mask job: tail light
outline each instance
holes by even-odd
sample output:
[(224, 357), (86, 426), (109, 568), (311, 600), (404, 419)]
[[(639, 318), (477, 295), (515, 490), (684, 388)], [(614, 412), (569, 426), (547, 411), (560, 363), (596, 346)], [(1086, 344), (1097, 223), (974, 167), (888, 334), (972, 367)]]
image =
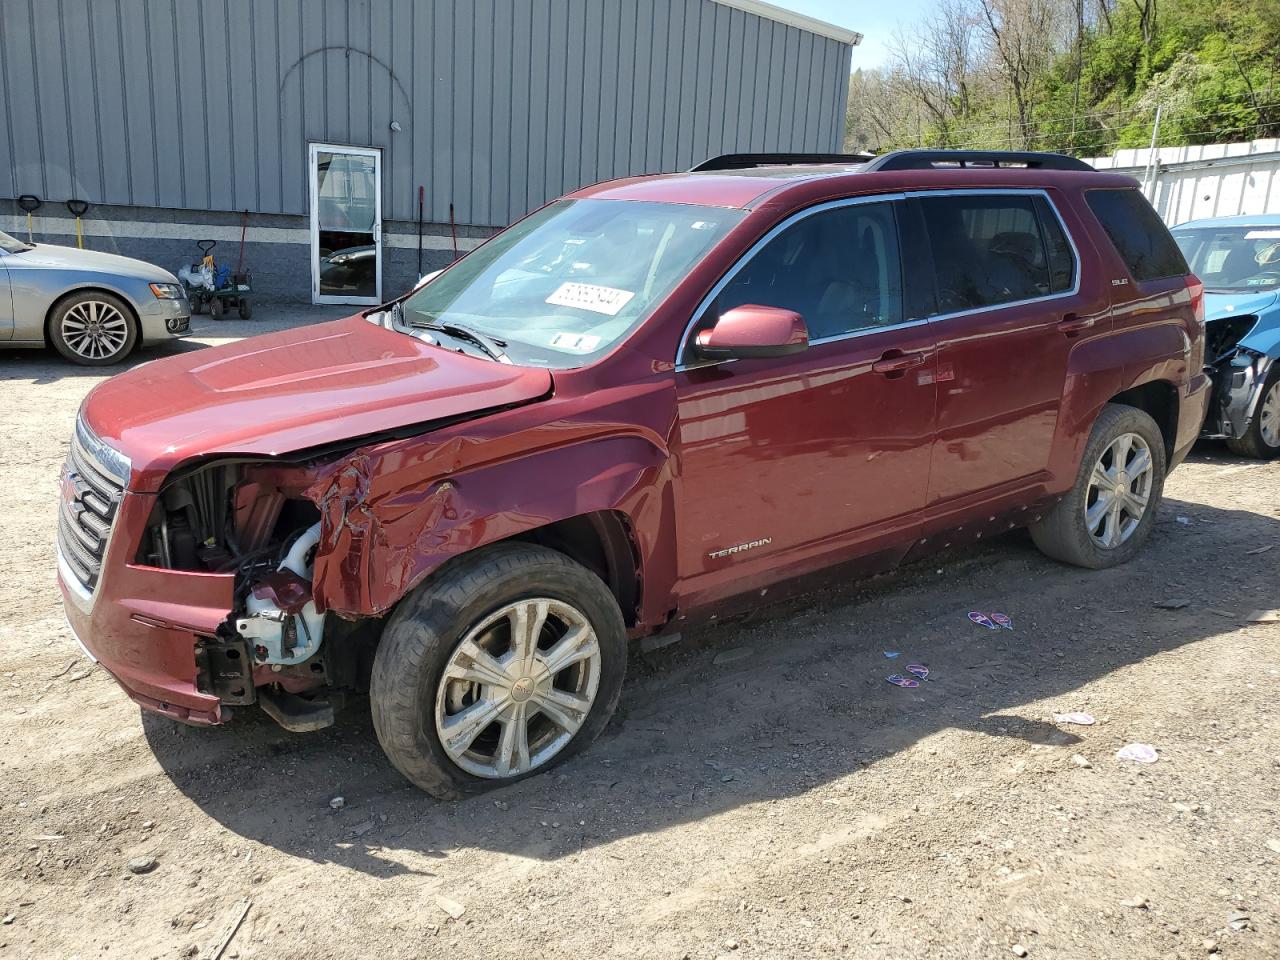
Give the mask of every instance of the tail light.
[(1185, 282), (1190, 295), (1192, 309), (1198, 324), (1203, 328), (1205, 324), (1204, 293), (1204, 286), (1201, 280), (1194, 275), (1188, 274)]

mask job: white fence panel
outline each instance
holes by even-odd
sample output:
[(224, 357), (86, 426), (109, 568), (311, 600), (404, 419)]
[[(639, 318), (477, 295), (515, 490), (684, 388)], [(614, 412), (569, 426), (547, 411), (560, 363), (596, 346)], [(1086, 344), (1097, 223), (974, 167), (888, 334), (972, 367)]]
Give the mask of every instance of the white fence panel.
[(1200, 218), (1254, 214), (1280, 214), (1280, 139), (1272, 138), (1243, 143), (1156, 148), (1154, 165), (1148, 148), (1119, 150), (1113, 156), (1087, 159), (1097, 169), (1126, 174), (1138, 179), (1159, 214), (1170, 226)]

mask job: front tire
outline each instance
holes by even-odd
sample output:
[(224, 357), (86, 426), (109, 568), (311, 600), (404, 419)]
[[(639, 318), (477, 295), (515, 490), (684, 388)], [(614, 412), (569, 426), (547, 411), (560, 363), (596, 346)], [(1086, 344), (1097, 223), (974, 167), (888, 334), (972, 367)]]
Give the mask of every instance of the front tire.
[(1112, 403), (1104, 408), (1096, 421), (1087, 444), (1074, 486), (1030, 531), (1035, 544), (1045, 554), (1062, 562), (1098, 570), (1127, 562), (1138, 552), (1150, 533), (1162, 493), (1167, 467), (1163, 436), (1154, 420), (1144, 410)]
[(613, 595), (598, 576), (556, 551), (528, 544), (512, 543), (493, 546), (455, 560), (407, 597), (388, 621), (375, 657), (370, 690), (374, 727), (382, 747), (396, 768), (425, 792), (450, 800), (509, 783), (548, 769), (592, 742), (606, 726), (619, 700), (626, 663), (625, 625)]
[(1236, 439), (1229, 439), (1225, 442), (1229, 450), (1238, 456), (1264, 460), (1274, 459), (1280, 455), (1280, 361), (1272, 364), (1269, 373), (1264, 381), (1256, 413), (1244, 435)]
[(74, 363), (90, 366), (110, 365), (120, 362), (135, 348), (139, 338), (138, 326), (129, 307), (119, 298), (106, 292), (86, 291), (66, 298), (54, 309), (49, 322), (49, 340), (61, 355)]

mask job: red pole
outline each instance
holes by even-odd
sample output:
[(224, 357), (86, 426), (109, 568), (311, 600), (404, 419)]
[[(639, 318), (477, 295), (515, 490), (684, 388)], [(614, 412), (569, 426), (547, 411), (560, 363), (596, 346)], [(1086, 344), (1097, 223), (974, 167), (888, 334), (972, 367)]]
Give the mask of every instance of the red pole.
[(450, 220), (454, 260), (458, 259), (458, 250), (455, 218), (454, 211), (454, 205), (451, 201), (449, 208), (450, 214)]

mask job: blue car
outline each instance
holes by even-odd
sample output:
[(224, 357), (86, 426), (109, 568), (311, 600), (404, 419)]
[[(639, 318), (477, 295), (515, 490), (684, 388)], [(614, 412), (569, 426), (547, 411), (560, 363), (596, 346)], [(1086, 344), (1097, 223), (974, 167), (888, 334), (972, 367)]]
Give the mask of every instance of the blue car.
[(1201, 436), (1225, 440), (1232, 453), (1267, 460), (1280, 455), (1280, 342), (1280, 214), (1197, 220), (1175, 227), (1172, 232), (1191, 269), (1204, 282), (1206, 327), (1205, 361), (1216, 386)]

